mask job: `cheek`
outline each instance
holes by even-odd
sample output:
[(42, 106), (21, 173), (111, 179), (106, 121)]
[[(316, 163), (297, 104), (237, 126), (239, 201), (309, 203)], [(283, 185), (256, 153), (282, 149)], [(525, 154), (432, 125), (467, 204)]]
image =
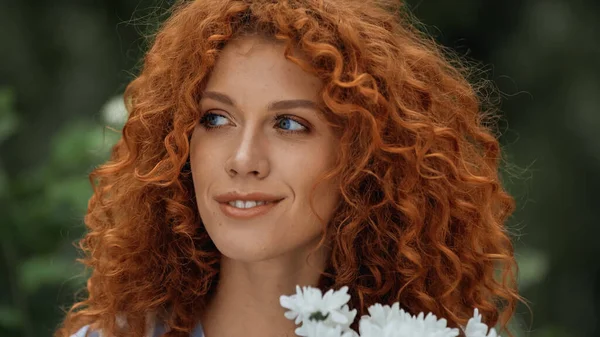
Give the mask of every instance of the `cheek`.
[[(312, 187), (322, 176), (325, 173), (333, 167), (334, 163), (332, 160), (334, 154), (322, 147), (319, 149), (309, 149), (301, 153), (297, 153), (297, 156), (291, 156), (289, 152), (283, 156), (280, 165), (281, 169), (280, 172), (285, 175), (285, 181), (289, 182), (296, 198), (295, 202), (299, 208), (298, 211), (306, 216), (311, 212), (310, 203), (312, 196), (312, 203), (314, 211), (325, 221), (329, 220), (338, 202), (339, 198), (338, 186), (335, 181), (321, 181), (311, 196)], [(318, 221), (318, 219), (311, 213), (313, 220)]]
[(319, 185), (315, 191), (313, 199), (313, 203), (314, 209), (318, 215), (323, 220), (325, 225), (328, 224), (332, 217), (340, 198), (340, 195), (337, 189), (337, 185), (329, 181), (326, 181)]
[(271, 147), (274, 152), (272, 158), (272, 163), (276, 165), (276, 170), (279, 169), (289, 178), (293, 178), (304, 183), (308, 181), (313, 182), (322, 174), (334, 166), (336, 155), (336, 149), (331, 142), (328, 142), (323, 139), (304, 144), (288, 144), (284, 146)]
[[(327, 222), (330, 220), (340, 199), (339, 187), (337, 181), (333, 179), (320, 182), (313, 194), (313, 203), (316, 213)], [(327, 172), (334, 167), (337, 154), (337, 148), (328, 143), (329, 147), (323, 146), (318, 156), (319, 160), (312, 163), (314, 170), (313, 184)], [(308, 192), (310, 192), (311, 185)]]
[[(192, 180), (194, 187), (195, 196), (200, 209), (204, 208), (205, 197), (209, 196), (209, 189), (211, 184), (215, 182), (217, 171), (217, 158), (215, 158), (215, 151), (214, 151), (202, 141), (201, 136), (194, 134), (192, 137), (190, 147), (190, 165), (192, 176)], [(202, 213), (206, 213), (205, 209)]]
[(195, 182), (211, 181), (216, 172), (217, 165), (220, 159), (217, 154), (224, 152), (214, 145), (215, 142), (211, 142), (205, 138), (202, 131), (195, 131), (190, 142), (190, 162), (192, 174)]

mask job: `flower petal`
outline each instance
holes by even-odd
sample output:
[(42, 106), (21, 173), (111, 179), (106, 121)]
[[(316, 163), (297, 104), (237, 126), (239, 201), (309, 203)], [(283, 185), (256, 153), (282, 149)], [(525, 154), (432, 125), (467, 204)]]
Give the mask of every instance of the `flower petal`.
[(348, 317), (338, 311), (332, 311), (329, 313), (332, 321), (339, 324), (347, 324), (348, 322)]
[(297, 318), (298, 317), (298, 313), (294, 311), (288, 311), (284, 313), (284, 316), (288, 319), (293, 320)]

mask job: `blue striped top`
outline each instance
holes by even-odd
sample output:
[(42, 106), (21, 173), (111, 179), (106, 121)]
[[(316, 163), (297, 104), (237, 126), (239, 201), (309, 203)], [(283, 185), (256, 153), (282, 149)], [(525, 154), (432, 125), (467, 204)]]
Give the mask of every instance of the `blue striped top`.
[[(154, 330), (152, 337), (160, 337), (167, 330), (165, 325), (157, 323)], [(199, 322), (198, 324), (191, 333), (190, 337), (204, 337), (204, 333)], [(89, 329), (89, 325), (86, 325), (70, 337), (85, 337)], [(102, 337), (98, 331), (92, 331), (87, 337)]]

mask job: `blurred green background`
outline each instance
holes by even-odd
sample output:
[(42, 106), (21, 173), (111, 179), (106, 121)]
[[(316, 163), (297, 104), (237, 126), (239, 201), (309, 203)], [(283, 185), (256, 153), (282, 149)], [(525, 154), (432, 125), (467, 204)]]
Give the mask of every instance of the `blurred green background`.
[[(82, 220), (91, 192), (87, 175), (94, 166), (106, 160), (111, 146), (120, 135), (109, 128), (120, 128), (125, 112), (120, 101), (125, 85), (137, 71), (146, 44), (144, 37), (170, 3), (163, 1), (120, 0), (91, 1), (59, 0), (45, 2), (0, 0), (0, 336), (50, 336), (63, 316), (62, 308), (73, 302), (75, 291), (85, 285), (83, 270), (74, 261), (78, 254), (72, 243), (85, 233)], [(596, 243), (600, 233), (597, 191), (600, 187), (600, 92), (600, 3), (596, 0), (537, 0), (473, 1), (413, 0), (407, 4), (437, 40), (469, 59), (478, 61), (503, 93), (500, 108), (504, 118), (500, 123), (507, 160), (513, 165), (505, 168), (505, 184), (517, 199), (518, 210), (510, 221), (521, 271), (519, 289), (531, 304), (533, 316), (521, 305), (513, 323), (519, 336), (545, 337), (600, 336), (600, 246)]]

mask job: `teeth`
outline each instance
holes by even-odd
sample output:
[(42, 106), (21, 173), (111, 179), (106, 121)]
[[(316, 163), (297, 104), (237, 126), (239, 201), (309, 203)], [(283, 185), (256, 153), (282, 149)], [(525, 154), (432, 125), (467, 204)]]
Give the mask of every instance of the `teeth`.
[(236, 200), (234, 201), (230, 201), (229, 204), (234, 207), (239, 208), (252, 208), (256, 206), (264, 205), (265, 204), (269, 202), (261, 201), (248, 201)]

